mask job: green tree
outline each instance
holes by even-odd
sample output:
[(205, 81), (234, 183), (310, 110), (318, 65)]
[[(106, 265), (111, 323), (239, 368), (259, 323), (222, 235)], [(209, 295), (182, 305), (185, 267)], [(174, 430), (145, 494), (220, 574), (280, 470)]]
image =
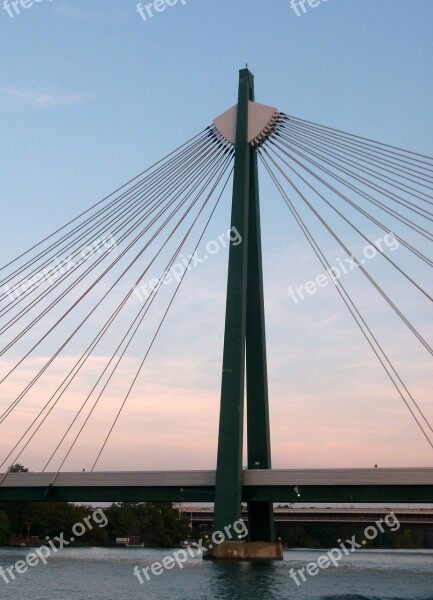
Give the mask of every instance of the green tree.
[(8, 468), (8, 472), (12, 473), (16, 473), (20, 472), (24, 473), (29, 472), (29, 469), (24, 467), (24, 466), (19, 463), (15, 463), (17, 464), (12, 465)]
[(173, 507), (172, 503), (153, 503), (125, 502), (112, 506), (106, 514), (110, 522), (109, 531), (113, 538), (131, 535), (139, 535), (146, 545), (152, 547), (169, 547), (174, 545), (188, 533), (188, 524), (185, 517), (180, 515), (178, 510)]
[(140, 535), (140, 525), (133, 512), (126, 507), (121, 505), (113, 504), (110, 508), (105, 511), (108, 521), (107, 530), (108, 534), (113, 541), (118, 537), (124, 537), (132, 535)]

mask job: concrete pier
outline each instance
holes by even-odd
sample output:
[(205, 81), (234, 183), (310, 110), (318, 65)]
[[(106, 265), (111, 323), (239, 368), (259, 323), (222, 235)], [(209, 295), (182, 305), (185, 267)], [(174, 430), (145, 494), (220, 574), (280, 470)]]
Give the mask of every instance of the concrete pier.
[(258, 561), (283, 560), (283, 548), (281, 542), (274, 543), (270, 543), (258, 541), (254, 542), (225, 541), (220, 544), (214, 545), (210, 542), (205, 543), (206, 550), (203, 555), (203, 559), (208, 560), (239, 560)]

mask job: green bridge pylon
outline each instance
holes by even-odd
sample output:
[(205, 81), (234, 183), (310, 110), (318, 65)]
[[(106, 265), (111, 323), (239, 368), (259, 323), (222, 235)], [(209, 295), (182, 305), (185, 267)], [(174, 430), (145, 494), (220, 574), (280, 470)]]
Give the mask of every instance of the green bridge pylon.
[[(247, 68), (240, 71), (238, 105), (226, 114), (229, 121), (231, 116), (235, 147), (235, 158), (231, 226), (242, 236), (242, 243), (230, 245), (225, 328), (215, 499), (214, 531), (221, 531), (241, 518), (242, 486), (243, 470), (242, 466), (245, 393), (245, 373), (246, 382), (248, 469), (271, 469), (271, 458), (266, 348), (261, 239), (257, 153), (250, 140), (254, 126), (252, 113), (259, 107), (264, 109), (266, 121), (274, 110), (254, 104), (254, 77)], [(274, 542), (273, 505), (269, 502), (254, 501), (249, 503), (249, 541)]]

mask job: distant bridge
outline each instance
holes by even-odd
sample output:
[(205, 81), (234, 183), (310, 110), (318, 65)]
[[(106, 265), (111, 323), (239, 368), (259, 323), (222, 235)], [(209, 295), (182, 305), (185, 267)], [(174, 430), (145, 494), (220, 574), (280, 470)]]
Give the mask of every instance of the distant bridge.
[[(313, 524), (329, 526), (336, 525), (352, 525), (373, 523), (384, 519), (391, 511), (396, 515), (400, 524), (404, 526), (427, 527), (433, 527), (433, 509), (427, 508), (403, 508), (368, 508), (364, 507), (352, 508), (319, 508), (279, 507), (274, 509), (274, 523)], [(214, 512), (212, 508), (192, 506), (181, 506), (181, 512), (187, 516), (189, 522), (192, 527), (198, 527), (202, 525), (212, 526)], [(248, 512), (246, 507), (242, 514), (244, 521), (248, 523)]]

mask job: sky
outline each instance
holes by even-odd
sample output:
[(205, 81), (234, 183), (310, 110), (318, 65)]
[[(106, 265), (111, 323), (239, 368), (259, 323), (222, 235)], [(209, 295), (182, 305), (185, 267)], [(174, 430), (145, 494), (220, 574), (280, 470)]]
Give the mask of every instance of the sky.
[[(276, 107), (287, 114), (433, 156), (433, 3), (429, 0), (323, 0), (298, 16), (288, 0), (185, 0), (143, 19), (134, 0), (26, 0), (29, 8), (0, 6), (0, 193), (1, 213), (0, 264), (4, 264), (208, 126), (212, 120), (236, 103), (238, 72), (247, 63), (255, 78), (256, 101)], [(273, 468), (430, 466), (433, 453), (333, 289), (329, 287), (295, 305), (286, 290), (315, 278), (322, 270), (265, 173), (260, 173)], [(106, 470), (214, 469), (216, 460), (227, 260), (227, 247), (189, 275), (150, 354), (139, 381), (97, 467)], [(433, 421), (432, 363), (428, 353), (356, 273), (348, 283), (413, 395)], [(122, 375), (64, 466), (68, 471), (89, 467), (111, 422), (140, 352), (138, 346), (122, 366)], [(431, 344), (433, 339), (431, 304), (378, 259), (368, 266)], [(23, 432), (61, 373), (72, 365), (77, 348), (72, 347), (8, 421), (0, 425), (0, 453), (6, 455), (18, 434)], [(19, 460), (34, 470), (40, 470), (84, 393), (80, 385)], [(35, 352), (0, 391), (0, 406), (5, 408), (50, 351)], [(230, 193), (219, 208), (204, 241), (215, 239), (230, 226)], [(431, 275), (401, 249), (394, 256), (431, 292)], [(341, 251), (323, 235), (331, 263), (342, 257)], [(13, 364), (14, 356), (0, 358), (2, 374)], [(95, 370), (104, 356), (92, 358)]]

